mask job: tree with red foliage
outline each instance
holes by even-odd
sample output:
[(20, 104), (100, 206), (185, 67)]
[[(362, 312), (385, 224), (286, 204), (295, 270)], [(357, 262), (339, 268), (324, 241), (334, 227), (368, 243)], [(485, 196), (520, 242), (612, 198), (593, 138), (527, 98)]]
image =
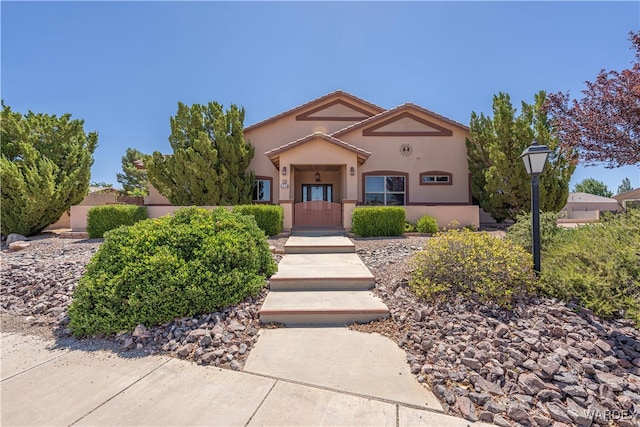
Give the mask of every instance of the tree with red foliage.
[(582, 161), (592, 164), (597, 163), (605, 163), (608, 168), (640, 164), (640, 32), (635, 33), (631, 32), (629, 38), (636, 53), (636, 60), (631, 68), (619, 72), (602, 70), (594, 82), (586, 82), (587, 88), (581, 92), (585, 95), (582, 99), (570, 101), (568, 93), (559, 92), (548, 96), (547, 108), (562, 145), (576, 149)]

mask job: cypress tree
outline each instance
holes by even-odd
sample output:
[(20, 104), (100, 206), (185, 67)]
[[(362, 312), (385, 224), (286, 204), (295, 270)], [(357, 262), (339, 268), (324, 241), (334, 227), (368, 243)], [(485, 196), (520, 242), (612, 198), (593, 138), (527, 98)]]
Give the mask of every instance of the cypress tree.
[(254, 174), (245, 172), (254, 155), (254, 148), (244, 140), (243, 127), (245, 109), (232, 105), (225, 113), (221, 104), (212, 101), (206, 105), (193, 104), (190, 108), (179, 101), (176, 115), (170, 119), (171, 131), (169, 139), (174, 155), (165, 156), (155, 151), (147, 167), (149, 180), (172, 204), (185, 206), (192, 205), (230, 205), (250, 203)]
[(469, 168), (472, 175), (472, 194), (478, 200), (481, 207), (499, 222), (509, 219), (515, 219), (518, 214), (531, 209), (531, 193), (530, 180), (519, 157), (524, 149), (530, 145), (535, 137), (541, 145), (546, 145), (553, 151), (549, 156), (547, 167), (541, 177), (540, 190), (541, 210), (557, 212), (567, 203), (569, 180), (575, 168), (573, 153), (562, 150), (553, 134), (544, 108), (545, 92), (541, 91), (535, 95), (535, 103), (531, 105), (523, 102), (520, 115), (516, 116), (516, 109), (512, 106), (509, 95), (501, 92), (493, 97), (493, 118), (472, 112), (470, 126), (470, 136), (466, 140)]
[(0, 137), (2, 141), (0, 162), (1, 180), (1, 197), (0, 232), (5, 236), (11, 233), (33, 235), (59, 219), (61, 215), (73, 205), (79, 203), (88, 192), (93, 154), (97, 146), (98, 136), (95, 132), (85, 133), (83, 120), (71, 119), (70, 113), (59, 117), (29, 111), (26, 115), (14, 112), (2, 102), (2, 112), (0, 118)]

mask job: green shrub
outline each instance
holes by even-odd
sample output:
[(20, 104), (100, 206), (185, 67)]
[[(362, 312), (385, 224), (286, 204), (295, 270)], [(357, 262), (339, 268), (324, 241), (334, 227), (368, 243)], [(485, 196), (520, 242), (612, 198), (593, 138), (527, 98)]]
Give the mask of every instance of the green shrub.
[(412, 270), (410, 285), (416, 294), (427, 299), (446, 298), (458, 293), (481, 302), (492, 301), (502, 306), (510, 306), (516, 298), (530, 293), (534, 290), (535, 278), (531, 263), (531, 256), (520, 247), (507, 240), (499, 238), (483, 232), (477, 233), (464, 229), (455, 229), (440, 233), (425, 242), (424, 250), (416, 253), (410, 262)]
[(284, 211), (281, 206), (269, 205), (236, 205), (232, 211), (247, 215), (253, 215), (259, 227), (269, 236), (273, 236), (282, 232), (283, 226)]
[(90, 238), (102, 238), (105, 232), (116, 228), (123, 225), (133, 225), (139, 221), (147, 219), (147, 214), (146, 207), (133, 205), (107, 205), (103, 206), (97, 206), (89, 209), (87, 217), (87, 231)]
[(184, 317), (217, 310), (226, 306), (238, 303), (250, 295), (257, 295), (266, 282), (266, 278), (275, 272), (276, 265), (272, 258), (264, 232), (259, 229), (253, 217), (229, 212), (223, 207), (213, 211), (197, 208), (183, 208), (170, 216), (142, 221), (130, 227), (121, 227), (107, 233), (104, 242), (89, 263), (75, 290), (69, 310), (70, 327), (75, 335), (79, 336), (130, 330), (140, 323), (149, 326), (165, 323), (176, 317)]
[(416, 224), (406, 221), (405, 220), (404, 232), (406, 233), (417, 232)]
[(354, 210), (352, 217), (352, 232), (357, 235), (365, 237), (401, 236), (404, 232), (406, 211), (401, 207), (362, 207)]
[(562, 231), (542, 253), (541, 282), (544, 291), (550, 295), (566, 301), (574, 300), (603, 318), (622, 316), (633, 319), (640, 328), (640, 210), (629, 210), (624, 214), (604, 217), (601, 222)]
[[(522, 213), (518, 215), (516, 221), (507, 231), (507, 238), (515, 243), (520, 245), (530, 252), (532, 251), (532, 216), (530, 212), (528, 213)], [(545, 248), (551, 243), (555, 236), (564, 230), (557, 225), (559, 214), (552, 212), (543, 212), (540, 216), (540, 229), (541, 247)]]
[(437, 221), (435, 218), (429, 215), (424, 215), (417, 221), (416, 226), (418, 232), (423, 233), (438, 233), (439, 229)]

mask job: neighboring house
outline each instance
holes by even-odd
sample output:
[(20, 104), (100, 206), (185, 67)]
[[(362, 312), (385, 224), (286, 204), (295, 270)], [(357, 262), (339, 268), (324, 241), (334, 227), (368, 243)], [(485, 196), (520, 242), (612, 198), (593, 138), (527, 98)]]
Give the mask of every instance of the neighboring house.
[(637, 188), (611, 197), (617, 200), (620, 206), (624, 209), (630, 208), (632, 207), (636, 208), (640, 208), (640, 188)]
[[(279, 204), (285, 209), (284, 230), (296, 227), (337, 227), (351, 228), (351, 215), (356, 206), (372, 205), (405, 206), (408, 221), (415, 221), (425, 213), (436, 217), (440, 226), (479, 224), (478, 207), (472, 204), (465, 138), (469, 135), (468, 127), (409, 102), (388, 110), (342, 91), (336, 91), (243, 129), (245, 139), (255, 147), (255, 155), (249, 167), (257, 176), (253, 195), (254, 203)], [(151, 187), (147, 202), (151, 205), (168, 204), (168, 200)]]
[(567, 203), (560, 213), (562, 219), (581, 220), (598, 220), (601, 211), (616, 211), (619, 209), (617, 200), (612, 198), (604, 197), (587, 193), (575, 192), (570, 192), (568, 198)]

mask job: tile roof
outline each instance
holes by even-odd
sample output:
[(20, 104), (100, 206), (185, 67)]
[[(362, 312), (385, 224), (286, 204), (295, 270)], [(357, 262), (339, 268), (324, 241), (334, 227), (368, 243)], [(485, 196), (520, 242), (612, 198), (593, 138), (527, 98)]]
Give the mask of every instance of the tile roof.
[(392, 109), (380, 113), (362, 121), (353, 124), (331, 134), (334, 137), (342, 135), (356, 129), (360, 128), (384, 118), (394, 114), (398, 112), (412, 109), (437, 119), (461, 129), (466, 132), (469, 132), (469, 128), (461, 123), (455, 121), (412, 103), (404, 103)]
[(332, 98), (341, 96), (365, 105), (372, 110), (377, 113), (385, 111), (383, 108), (341, 90), (337, 90), (330, 93), (281, 113), (244, 128), (244, 132), (246, 132), (276, 120), (287, 115), (293, 114), (308, 108), (316, 104), (320, 104), (324, 101)]

